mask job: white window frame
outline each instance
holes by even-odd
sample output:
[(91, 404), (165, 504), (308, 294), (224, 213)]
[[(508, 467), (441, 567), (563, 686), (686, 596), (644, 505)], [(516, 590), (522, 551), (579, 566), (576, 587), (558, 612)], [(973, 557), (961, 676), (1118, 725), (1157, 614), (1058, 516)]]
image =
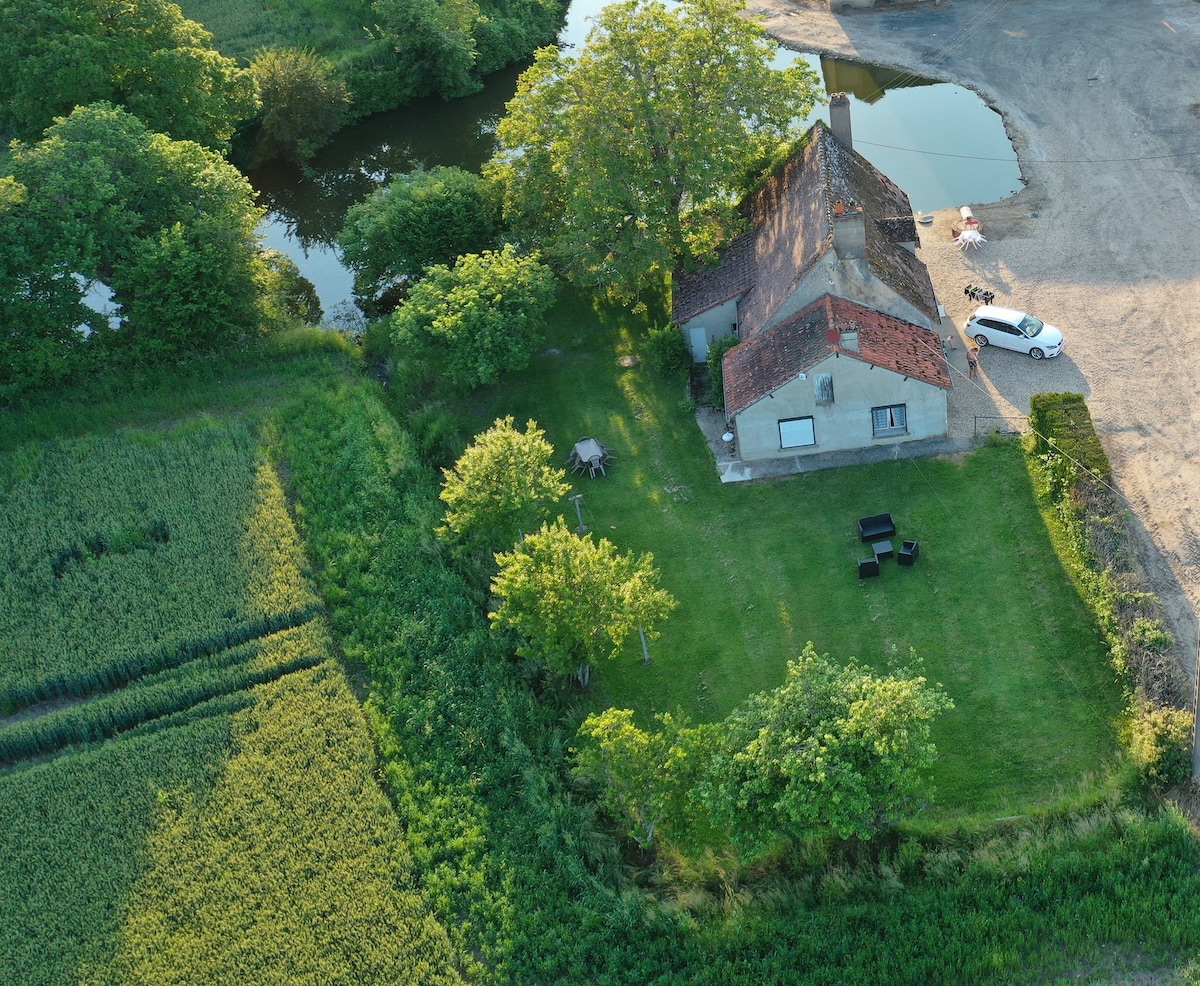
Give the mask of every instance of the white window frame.
[[(779, 419), (777, 423), (779, 432), (781, 449), (806, 447), (815, 445), (815, 424), (812, 416), (805, 416), (788, 419)], [(785, 429), (785, 425), (793, 426)], [(806, 440), (792, 440), (797, 438)]]
[(907, 434), (907, 404), (897, 404), (871, 408), (872, 435), (876, 438), (887, 437)]

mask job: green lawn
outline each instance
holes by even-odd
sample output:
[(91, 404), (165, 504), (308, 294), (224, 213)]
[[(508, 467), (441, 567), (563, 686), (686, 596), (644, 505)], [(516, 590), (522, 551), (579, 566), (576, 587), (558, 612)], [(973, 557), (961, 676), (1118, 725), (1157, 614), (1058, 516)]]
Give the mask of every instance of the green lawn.
[[(587, 525), (625, 550), (653, 552), (665, 585), (681, 602), (651, 647), (653, 664), (643, 665), (638, 641), (593, 677), (592, 703), (632, 708), (641, 713), (680, 709), (695, 719), (719, 718), (748, 694), (780, 684), (787, 661), (811, 639), (819, 651), (880, 667), (908, 663), (910, 647), (957, 704), (935, 731), (942, 757), (933, 778), (937, 793), (931, 817), (1004, 816), (1054, 802), (1103, 770), (1116, 752), (1113, 724), (1123, 705), (1099, 635), (1053, 549), (1030, 487), (1021, 449), (1014, 441), (988, 445), (961, 460), (911, 459), (723, 487), (679, 383), (659, 380), (644, 363), (623, 367), (620, 357), (637, 354), (640, 326), (626, 316), (601, 316), (570, 294), (557, 305), (547, 348), (527, 371), (472, 399), (471, 422), (480, 430), (501, 413), (538, 420), (564, 461), (574, 440), (589, 434), (612, 446), (618, 458), (604, 477), (575, 479)], [(921, 540), (921, 558), (912, 570), (885, 560), (881, 577), (859, 583), (853, 562), (865, 551), (857, 538), (857, 517), (890, 510), (901, 537)]]

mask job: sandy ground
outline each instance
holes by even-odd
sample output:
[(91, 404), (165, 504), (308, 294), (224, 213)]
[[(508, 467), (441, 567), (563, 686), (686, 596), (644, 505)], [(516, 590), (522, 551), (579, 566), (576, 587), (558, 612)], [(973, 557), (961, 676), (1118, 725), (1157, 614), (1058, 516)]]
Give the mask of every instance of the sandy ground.
[[(922, 258), (958, 338), (952, 361), (958, 369), (951, 430), (961, 432), (973, 415), (1025, 415), (1034, 392), (1065, 391), (1084, 393), (1139, 534), (1139, 554), (1152, 588), (1161, 598), (1190, 674), (1196, 671), (1200, 558), (1200, 379), (1192, 362), (1200, 341), (1200, 249), (1196, 246), (1200, 203), (1200, 3), (1185, 0), (945, 0), (941, 3), (832, 13), (816, 0), (750, 0), (746, 10), (760, 15), (769, 33), (796, 50), (836, 55), (915, 72), (973, 89), (1001, 114), (1017, 153), (1026, 188), (1014, 197), (995, 204), (966, 203), (982, 223), (987, 244), (976, 250), (958, 250), (949, 231), (958, 209), (937, 213), (933, 227), (922, 227)], [(1064, 330), (1064, 355), (1037, 363), (1021, 355), (992, 349), (982, 352), (978, 388), (967, 387), (962, 323), (974, 306), (962, 293), (967, 283), (983, 283), (996, 292), (996, 303), (1027, 309)]]

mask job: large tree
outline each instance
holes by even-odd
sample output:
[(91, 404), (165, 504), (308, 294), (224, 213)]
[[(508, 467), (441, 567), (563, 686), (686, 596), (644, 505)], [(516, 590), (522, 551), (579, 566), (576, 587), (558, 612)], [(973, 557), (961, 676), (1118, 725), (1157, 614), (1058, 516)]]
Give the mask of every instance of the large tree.
[(411, 290), (408, 298), (392, 317), (393, 339), (411, 367), (421, 367), (427, 374), (444, 378), (454, 387), (469, 388), (496, 382), (502, 372), (525, 368), (541, 336), (545, 316), (554, 298), (554, 274), (535, 255), (521, 255), (510, 244), (500, 250), (462, 256), (454, 266), (434, 265)]
[[(44, 140), (32, 144), (14, 143), (9, 157), (11, 175), (0, 189), (0, 296), (8, 316), (0, 321), (0, 384), (35, 384), (56, 378), (71, 368), (73, 354), (84, 346), (116, 345), (148, 358), (222, 346), (263, 329), (260, 300), (267, 273), (255, 230), (262, 215), (247, 180), (213, 150), (151, 132), (138, 118), (109, 104), (80, 107), (47, 130)], [(123, 323), (119, 330), (82, 304), (88, 286), (96, 280), (109, 286)]]
[(296, 163), (303, 162), (314, 154), (341, 125), (349, 107), (350, 95), (345, 83), (337, 77), (333, 64), (313, 51), (306, 49), (272, 48), (259, 53), (249, 67), (261, 100), (257, 155), (258, 160), (281, 158)]
[(435, 93), (449, 99), (479, 90), (483, 76), (528, 57), (538, 46), (552, 42), (561, 24), (566, 3), (561, 0), (372, 0), (373, 34), (391, 47), (403, 68), (397, 80), (408, 90), (404, 95)]
[(400, 175), (348, 210), (344, 226), (337, 238), (346, 264), (354, 273), (356, 295), (369, 305), (393, 288), (402, 287), (418, 278), (429, 267), (436, 264), (451, 265), (460, 255), (478, 253), (493, 246), (499, 226), (499, 205), (493, 187), (478, 175), (456, 167), (438, 167)]
[(922, 774), (936, 759), (936, 749), (930, 738), (931, 721), (954, 705), (938, 687), (929, 685), (924, 677), (903, 671), (880, 676), (850, 660), (844, 666), (818, 655), (810, 642), (797, 660), (789, 662), (786, 680), (779, 688), (752, 696), (726, 718), (695, 795), (745, 849), (762, 850), (778, 833), (800, 838), (833, 834), (837, 838), (869, 837), (883, 824), (916, 805), (924, 783)]
[(103, 101), (121, 105), (141, 118), (151, 130), (213, 146), (226, 146), (238, 121), (252, 117), (257, 104), (250, 74), (211, 48), (212, 35), (200, 25), (184, 18), (178, 4), (163, 0), (0, 0), (0, 125), (21, 139), (35, 138), (58, 117), (65, 116), (76, 106)]
[(657, 636), (657, 625), (677, 603), (661, 585), (650, 553), (639, 558), (620, 554), (610, 541), (572, 533), (561, 517), (528, 536), (510, 552), (496, 555), (500, 570), (492, 581), (492, 590), (501, 603), (489, 616), (495, 626), (515, 628), (524, 638), (517, 651), (557, 675), (574, 675), (586, 688), (595, 662), (616, 657), (630, 634), (641, 628), (649, 637)]
[(570, 488), (563, 469), (552, 465), (553, 448), (535, 421), (528, 421), (524, 433), (515, 428), (513, 417), (496, 419), (492, 427), (478, 435), (451, 469), (444, 471), (444, 481), (440, 497), (447, 507), (444, 525), (438, 529), (439, 536), (466, 550), (483, 547), (493, 551), (511, 548), (524, 534), (539, 528), (554, 505), (559, 504)]
[(685, 721), (664, 713), (655, 717), (661, 729), (651, 732), (637, 727), (632, 710), (610, 708), (601, 713), (590, 714), (578, 730), (582, 743), (575, 752), (574, 775), (599, 784), (599, 800), (611, 813), (625, 819), (631, 836), (643, 850), (650, 849), (662, 823), (671, 821), (678, 830), (686, 827), (686, 796), (691, 773), (687, 762), (699, 731), (687, 728)]
[(657, 286), (678, 265), (709, 257), (733, 232), (735, 207), (755, 172), (799, 134), (798, 127), (818, 97), (818, 78), (804, 65), (776, 71), (770, 64), (776, 48), (759, 26), (741, 16), (740, 0), (687, 0), (669, 8), (657, 0), (631, 0), (606, 7), (598, 16), (585, 47), (576, 57), (553, 47), (538, 51), (533, 66), (523, 74), (498, 131), (500, 149), (487, 170), (504, 188), (506, 218), (518, 229), (539, 239), (547, 257), (561, 265), (572, 279), (627, 300), (645, 286)]

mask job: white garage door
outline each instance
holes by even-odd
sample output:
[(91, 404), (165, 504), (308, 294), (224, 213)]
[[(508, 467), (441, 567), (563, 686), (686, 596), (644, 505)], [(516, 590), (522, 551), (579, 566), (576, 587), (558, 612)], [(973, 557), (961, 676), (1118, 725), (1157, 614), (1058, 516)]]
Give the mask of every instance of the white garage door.
[(814, 423), (812, 417), (799, 418), (782, 420), (778, 422), (780, 437), (781, 448), (787, 448), (814, 445), (815, 441)]

